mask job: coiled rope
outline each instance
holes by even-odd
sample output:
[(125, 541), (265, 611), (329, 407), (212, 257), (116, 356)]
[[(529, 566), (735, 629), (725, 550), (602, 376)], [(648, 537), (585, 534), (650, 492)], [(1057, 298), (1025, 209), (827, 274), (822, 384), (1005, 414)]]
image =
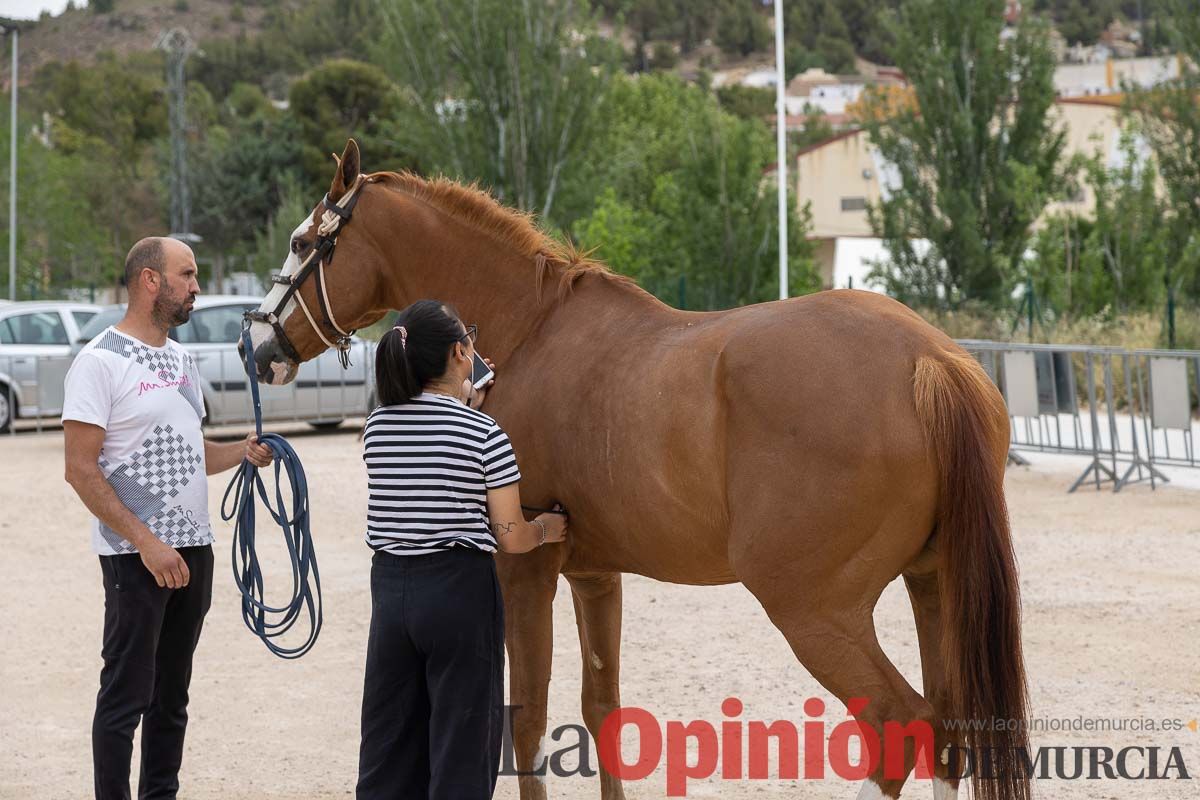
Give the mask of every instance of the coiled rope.
[[(244, 623), (274, 655), (286, 659), (300, 658), (314, 646), (322, 625), (323, 609), (319, 575), (310, 526), (309, 499), (306, 477), (298, 455), (282, 435), (262, 432), (261, 405), (251, 337), (247, 327), (242, 332), (243, 353), (252, 396), (257, 440), (271, 449), (274, 455), (275, 501), (273, 506), (258, 468), (244, 459), (226, 490), (222, 501), (221, 514), (225, 521), (234, 521), (232, 560), (235, 581), (242, 597), (241, 608)], [(279, 526), (288, 551), (293, 581), (290, 600), (280, 607), (266, 603), (263, 575), (257, 550), (255, 490), (270, 516)], [(306, 610), (309, 632), (302, 644), (287, 648), (276, 641), (300, 620)], [(290, 513), (286, 512), (285, 483), (290, 491)]]

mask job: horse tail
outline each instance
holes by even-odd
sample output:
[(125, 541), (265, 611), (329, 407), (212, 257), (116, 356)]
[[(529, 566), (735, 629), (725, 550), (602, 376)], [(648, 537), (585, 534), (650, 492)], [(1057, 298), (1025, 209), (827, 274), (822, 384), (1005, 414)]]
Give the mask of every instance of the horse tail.
[[(1003, 488), (1009, 433), (1008, 416), (1002, 397), (976, 360), (964, 352), (946, 352), (917, 359), (914, 378), (915, 407), (937, 462), (940, 483), (933, 543), (940, 556), (938, 587), (942, 619), (940, 648), (945, 680), (945, 707), (937, 710), (948, 723), (951, 736), (975, 753), (974, 796), (980, 800), (1027, 800), (1030, 795), (1029, 778), (1021, 757), (1028, 754), (1028, 697), (1020, 631), (1020, 602), (1016, 563)], [(986, 753), (991, 759), (991, 775), (980, 775)]]

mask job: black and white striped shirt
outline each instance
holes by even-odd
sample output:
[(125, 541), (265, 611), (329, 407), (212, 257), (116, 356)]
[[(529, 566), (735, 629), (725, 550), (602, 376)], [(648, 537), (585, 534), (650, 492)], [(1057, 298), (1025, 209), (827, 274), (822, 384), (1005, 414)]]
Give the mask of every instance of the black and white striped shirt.
[(367, 468), (369, 493), (367, 542), (371, 548), (401, 555), (429, 553), (455, 546), (465, 546), (495, 553), (496, 541), (488, 526), (486, 491), (516, 482), (521, 478), (509, 439), (492, 418), (452, 398), (426, 392), (401, 405), (379, 407), (369, 415), (364, 432), (364, 459)]

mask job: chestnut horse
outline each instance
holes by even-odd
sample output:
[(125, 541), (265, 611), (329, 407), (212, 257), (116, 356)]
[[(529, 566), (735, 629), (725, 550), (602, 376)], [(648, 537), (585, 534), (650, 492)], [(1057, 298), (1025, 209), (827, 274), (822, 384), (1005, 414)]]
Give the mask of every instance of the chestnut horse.
[[(859, 797), (896, 797), (919, 757), (932, 766), (935, 797), (954, 798), (960, 784), (946, 764), (947, 745), (992, 749), (999, 778), (973, 779), (976, 796), (988, 800), (1028, 798), (1029, 783), (1015, 766), (1025, 738), (1026, 697), (1016, 570), (1002, 485), (1010, 429), (1002, 398), (974, 359), (904, 306), (872, 292), (833, 291), (717, 312), (687, 312), (668, 307), (630, 281), (547, 237), (526, 217), (459, 183), (394, 173), (360, 174), (359, 148), (351, 140), (338, 163), (327, 200), (340, 206), (355, 193), (352, 216), (339, 225), (323, 203), (296, 230), (283, 275), (294, 275), (322, 232), (336, 237), (335, 258), (298, 287), (305, 314), (276, 286), (261, 308), (279, 315), (251, 324), (261, 380), (286, 383), (341, 330), (360, 329), (422, 297), (444, 299), (479, 328), (478, 347), (496, 362), (498, 379), (483, 408), (507, 430), (520, 460), (522, 501), (547, 508), (557, 500), (572, 513), (568, 543), (519, 555), (496, 554), (505, 605), (513, 728), (518, 770), (542, 767), (552, 644), (552, 603), (560, 573), (571, 586), (583, 655), (582, 714), (592, 737), (619, 703), (621, 572), (695, 586), (740, 582), (752, 592), (805, 668), (839, 700), (869, 699), (856, 718), (880, 732), (885, 721), (928, 724), (934, 732), (933, 748), (883, 741), (879, 767), (862, 786)], [(916, 692), (881, 650), (872, 611), (884, 588), (899, 575), (905, 579), (916, 620), (925, 693)], [(945, 720), (1014, 720), (1016, 730), (964, 729)], [(544, 779), (522, 776), (522, 799), (546, 797)], [(621, 781), (601, 770), (601, 797), (623, 798)], [(884, 775), (889, 747), (904, 773)]]

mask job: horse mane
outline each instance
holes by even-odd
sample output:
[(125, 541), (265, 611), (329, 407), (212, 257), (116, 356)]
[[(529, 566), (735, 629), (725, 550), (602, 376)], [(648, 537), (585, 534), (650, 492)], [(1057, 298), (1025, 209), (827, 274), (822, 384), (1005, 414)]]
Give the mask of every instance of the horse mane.
[(569, 238), (565, 241), (556, 240), (539, 228), (532, 213), (519, 211), (502, 205), (477, 183), (467, 185), (443, 176), (427, 179), (408, 171), (396, 172), (375, 172), (367, 176), (367, 180), (407, 194), (453, 217), (459, 221), (533, 259), (535, 264), (535, 295), (540, 304), (544, 281), (550, 273), (557, 272), (559, 302), (569, 293), (575, 282), (585, 275), (593, 274), (615, 283), (637, 286), (632, 278), (614, 272), (604, 264), (590, 257), (593, 250), (580, 251)]

